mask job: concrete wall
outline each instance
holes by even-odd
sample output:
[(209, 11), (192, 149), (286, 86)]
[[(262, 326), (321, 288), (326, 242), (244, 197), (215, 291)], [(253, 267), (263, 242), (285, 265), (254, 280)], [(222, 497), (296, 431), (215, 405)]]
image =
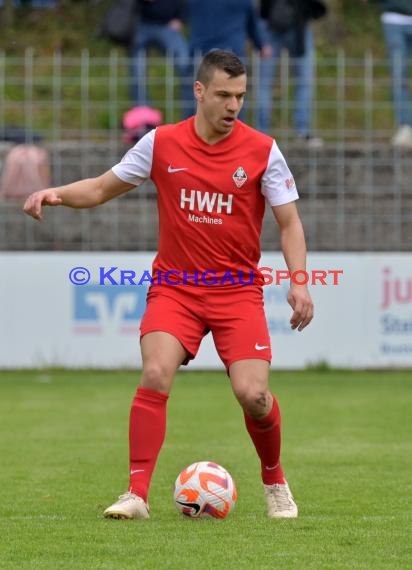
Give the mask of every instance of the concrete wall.
[[(299, 207), (305, 227), (309, 249), (321, 251), (408, 251), (412, 249), (412, 152), (399, 152), (384, 144), (373, 146), (365, 144), (348, 145), (327, 143), (322, 150), (313, 151), (298, 145), (280, 146), (295, 176), (300, 195)], [(0, 200), (0, 250), (155, 250), (157, 245), (157, 218), (155, 189), (149, 181), (145, 186), (97, 209), (78, 211), (60, 208), (47, 211), (45, 223), (39, 225), (21, 213), (22, 200), (9, 201)], [(49, 145), (53, 169), (53, 183), (57, 185), (100, 174), (117, 162), (128, 148), (122, 145), (82, 142)], [(262, 239), (263, 249), (279, 249), (278, 231), (272, 220), (272, 213), (267, 210)], [(0, 161), (2, 161), (10, 145), (0, 146)]]

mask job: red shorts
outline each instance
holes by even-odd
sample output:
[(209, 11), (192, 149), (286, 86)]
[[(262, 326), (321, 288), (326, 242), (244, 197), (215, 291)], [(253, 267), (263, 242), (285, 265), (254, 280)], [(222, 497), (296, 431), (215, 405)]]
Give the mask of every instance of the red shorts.
[(236, 287), (208, 287), (184, 286), (152, 285), (148, 293), (146, 310), (141, 322), (141, 337), (150, 332), (159, 331), (167, 332), (177, 338), (189, 354), (184, 364), (195, 357), (204, 336), (211, 330), (217, 351), (226, 368), (238, 360), (256, 358), (271, 362), (270, 339), (264, 309), (262, 288), (258, 285), (240, 285)]

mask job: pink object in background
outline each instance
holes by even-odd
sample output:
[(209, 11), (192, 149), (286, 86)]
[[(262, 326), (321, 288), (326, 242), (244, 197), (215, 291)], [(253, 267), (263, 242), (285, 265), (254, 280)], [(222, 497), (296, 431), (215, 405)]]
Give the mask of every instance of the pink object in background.
[(151, 129), (156, 127), (162, 123), (163, 117), (161, 111), (147, 106), (137, 106), (124, 113), (122, 123), (126, 132), (124, 134), (123, 139), (125, 143), (135, 142), (138, 140)]

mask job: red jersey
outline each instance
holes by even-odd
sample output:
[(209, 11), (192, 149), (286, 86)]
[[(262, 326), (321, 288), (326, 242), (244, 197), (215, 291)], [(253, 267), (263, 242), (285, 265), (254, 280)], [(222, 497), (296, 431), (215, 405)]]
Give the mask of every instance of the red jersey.
[[(228, 271), (235, 277), (241, 270), (247, 280), (251, 271), (256, 272), (261, 253), (260, 248), (260, 238), (266, 198), (272, 207), (296, 200), (298, 196), (292, 175), (274, 140), (237, 120), (231, 133), (223, 139), (213, 144), (208, 144), (197, 135), (193, 117), (174, 125), (164, 125), (150, 132), (137, 143), (112, 170), (123, 181), (138, 185), (150, 176), (157, 188), (159, 219), (159, 250), (153, 265), (153, 280), (160, 272), (177, 271), (182, 277), (184, 270), (189, 275), (201, 275), (208, 271), (214, 272), (219, 280)], [(188, 284), (196, 284), (195, 280), (189, 280)]]

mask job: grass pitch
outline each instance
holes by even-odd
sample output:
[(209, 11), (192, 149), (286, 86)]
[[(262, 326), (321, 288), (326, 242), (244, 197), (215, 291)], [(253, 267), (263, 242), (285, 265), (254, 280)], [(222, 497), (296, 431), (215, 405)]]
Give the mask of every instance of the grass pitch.
[[(112, 569), (117, 568), (190, 569), (361, 568), (410, 568), (412, 564), (411, 536), (412, 446), (412, 373), (403, 372), (317, 372), (272, 373), (271, 386), (281, 402), (284, 430), (283, 465), (301, 512), (298, 520), (267, 520), (259, 475), (259, 463), (245, 429), (240, 408), (235, 401), (224, 373), (179, 373), (168, 406), (168, 434), (152, 484), (150, 497), (151, 513), (150, 521), (120, 521), (103, 519), (102, 512), (127, 487), (128, 459), (128, 415), (138, 376), (130, 372), (1, 372), (0, 376), (0, 421), (1, 425), (0, 486), (0, 569)], [(238, 500), (234, 513), (225, 521), (184, 519), (173, 506), (172, 491), (175, 478), (182, 468), (197, 460), (214, 460), (228, 469), (237, 482)]]

